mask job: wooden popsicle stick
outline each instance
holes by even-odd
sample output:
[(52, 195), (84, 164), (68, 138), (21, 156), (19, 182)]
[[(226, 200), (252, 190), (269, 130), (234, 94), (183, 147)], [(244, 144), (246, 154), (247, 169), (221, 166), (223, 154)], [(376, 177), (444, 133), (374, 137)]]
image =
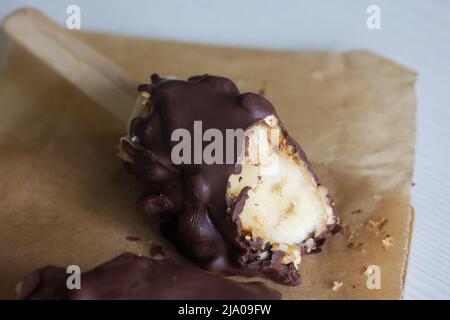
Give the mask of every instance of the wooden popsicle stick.
[(3, 27), (7, 35), (45, 62), (52, 68), (87, 95), (92, 98), (107, 110), (126, 123), (131, 114), (136, 95), (136, 84), (127, 73), (110, 60), (79, 39), (69, 31), (59, 26), (42, 13), (32, 8), (24, 8), (16, 11), (5, 18), (3, 22)]

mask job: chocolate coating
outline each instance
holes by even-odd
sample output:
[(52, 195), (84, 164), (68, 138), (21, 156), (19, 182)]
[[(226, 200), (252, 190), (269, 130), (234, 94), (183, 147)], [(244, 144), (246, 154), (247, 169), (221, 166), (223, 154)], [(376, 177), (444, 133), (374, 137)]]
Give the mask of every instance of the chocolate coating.
[[(171, 141), (171, 134), (175, 129), (184, 128), (194, 137), (193, 122), (201, 120), (203, 132), (209, 129), (218, 129), (225, 136), (225, 129), (246, 129), (270, 115), (277, 116), (274, 108), (268, 100), (262, 96), (254, 93), (241, 93), (231, 80), (221, 77), (208, 75), (191, 77), (187, 81), (163, 79), (156, 75), (151, 76), (152, 83), (139, 86), (139, 91), (149, 93), (150, 99), (147, 104), (150, 115), (145, 117), (137, 117), (132, 120), (130, 130), (130, 139), (138, 142), (139, 146), (122, 139), (121, 147), (133, 161), (123, 161), (128, 171), (147, 185), (149, 191), (136, 202), (139, 210), (149, 215), (159, 214), (166, 219), (161, 227), (163, 233), (176, 245), (178, 249), (205, 269), (228, 274), (263, 275), (283, 284), (294, 285), (299, 283), (299, 273), (292, 263), (288, 264), (281, 263), (284, 253), (280, 251), (271, 252), (271, 258), (262, 261), (258, 257), (263, 250), (270, 249), (270, 244), (255, 239), (250, 242), (245, 240), (238, 217), (246, 196), (244, 191), (236, 202), (226, 198), (227, 183), (230, 175), (239, 173), (241, 169), (239, 164), (182, 164), (176, 165), (170, 159), (171, 152), (176, 142)], [(319, 184), (302, 149), (287, 133), (281, 123), (282, 129), (287, 138), (287, 142), (312, 174), (313, 178)], [(335, 224), (318, 237), (314, 250), (319, 250), (325, 236), (335, 228)], [(234, 156), (235, 163), (238, 153), (235, 149)], [(208, 144), (204, 142), (203, 148)]]
[(279, 293), (258, 282), (240, 283), (211, 274), (193, 266), (180, 264), (171, 260), (156, 260), (146, 257), (142, 257), (129, 253), (125, 253), (108, 262), (101, 265), (81, 275), (81, 289), (67, 290), (66, 281), (68, 275), (65, 269), (51, 266), (45, 267), (32, 273), (25, 277), (19, 299), (42, 300), (56, 299), (61, 300), (113, 299), (180, 300), (190, 299), (201, 300), (207, 299), (220, 300), (277, 300), (281, 297)]

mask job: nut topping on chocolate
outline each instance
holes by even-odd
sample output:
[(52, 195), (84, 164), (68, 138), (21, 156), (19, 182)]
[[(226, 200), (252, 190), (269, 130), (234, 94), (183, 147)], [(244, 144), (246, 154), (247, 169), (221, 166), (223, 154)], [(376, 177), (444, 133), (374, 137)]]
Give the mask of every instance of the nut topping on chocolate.
[(333, 203), (326, 188), (320, 185), (302, 149), (288, 134), (271, 103), (261, 95), (250, 93), (241, 94), (233, 82), (226, 78), (208, 75), (192, 77), (186, 81), (161, 78), (157, 75), (151, 75), (152, 83), (139, 86), (140, 94), (131, 119), (127, 136), (122, 138), (119, 148), (119, 155), (128, 171), (148, 186), (148, 192), (137, 201), (137, 208), (148, 215), (161, 214), (165, 219), (161, 227), (164, 234), (176, 245), (179, 250), (206, 269), (230, 274), (263, 275), (283, 284), (294, 285), (299, 283), (299, 269), (303, 254), (319, 252), (327, 235), (337, 231), (338, 222)]

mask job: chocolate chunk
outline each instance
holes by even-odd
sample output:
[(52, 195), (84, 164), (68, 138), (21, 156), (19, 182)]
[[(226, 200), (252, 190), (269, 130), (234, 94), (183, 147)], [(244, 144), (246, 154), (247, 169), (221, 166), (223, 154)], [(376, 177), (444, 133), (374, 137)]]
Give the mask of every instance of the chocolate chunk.
[[(328, 190), (319, 183), (303, 150), (288, 134), (271, 103), (261, 95), (250, 93), (241, 94), (233, 82), (226, 78), (208, 75), (191, 77), (188, 81), (165, 79), (152, 74), (152, 83), (139, 86), (140, 96), (137, 100), (127, 135), (121, 139), (119, 154), (127, 170), (146, 185), (149, 191), (137, 201), (137, 208), (148, 215), (158, 215), (164, 218), (163, 232), (177, 246), (180, 251), (204, 268), (229, 274), (264, 275), (280, 283), (294, 285), (299, 283), (299, 268), (302, 254), (319, 252), (326, 236), (334, 232), (339, 222)], [(181, 133), (187, 133), (189, 139), (181, 139)], [(179, 148), (181, 144), (188, 145), (190, 149)], [(199, 128), (206, 134), (199, 136)], [(211, 154), (213, 161), (204, 157)], [(244, 139), (238, 139), (241, 132)]]
[(146, 257), (142, 257), (129, 253), (125, 253), (108, 262), (101, 265), (90, 271), (81, 274), (81, 289), (68, 289), (66, 283), (68, 275), (65, 269), (51, 266), (45, 267), (32, 273), (25, 277), (19, 297), (20, 299), (35, 300), (43, 299), (47, 300), (54, 299), (58, 300), (97, 299), (152, 299), (159, 300), (172, 299), (179, 300), (190, 299), (194, 300), (205, 299), (225, 300), (242, 299), (260, 300), (267, 299), (273, 300), (280, 299), (280, 294), (258, 282), (240, 283), (211, 274), (193, 266), (185, 265), (169, 260), (155, 260)]

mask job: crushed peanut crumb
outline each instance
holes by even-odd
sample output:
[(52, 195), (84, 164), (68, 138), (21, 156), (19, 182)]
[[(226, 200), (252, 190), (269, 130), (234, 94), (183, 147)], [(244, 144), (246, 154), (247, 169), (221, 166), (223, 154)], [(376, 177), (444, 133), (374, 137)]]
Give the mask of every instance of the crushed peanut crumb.
[(359, 234), (359, 233), (355, 231), (350, 231), (350, 233), (349, 233), (347, 238), (349, 239), (347, 240), (351, 240), (360, 235)]
[(359, 234), (359, 233), (353, 230), (350, 230), (350, 227), (347, 225), (343, 225), (341, 230), (342, 234), (344, 234), (347, 238), (347, 240), (351, 240), (360, 235)]
[(382, 240), (381, 240), (383, 248), (386, 250), (387, 250), (393, 246), (394, 244), (394, 238), (392, 236), (388, 235)]
[(345, 235), (346, 234), (348, 233), (349, 229), (348, 225), (344, 224), (341, 225), (340, 233)]
[(381, 219), (375, 220), (369, 219), (367, 223), (367, 227), (372, 230), (376, 231), (380, 231), (385, 227), (389, 220), (387, 218), (383, 217)]
[(342, 286), (343, 288), (344, 283), (341, 281), (334, 281), (333, 284), (332, 290), (335, 291), (339, 290)]

